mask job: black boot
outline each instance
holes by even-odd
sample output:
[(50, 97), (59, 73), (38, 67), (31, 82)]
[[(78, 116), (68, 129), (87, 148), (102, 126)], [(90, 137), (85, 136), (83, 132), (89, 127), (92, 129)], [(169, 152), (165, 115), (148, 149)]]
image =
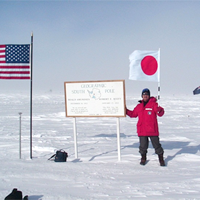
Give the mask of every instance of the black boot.
[(165, 162), (163, 156), (163, 154), (164, 153), (158, 155), (158, 156), (160, 164), (160, 166), (165, 166)]
[(141, 157), (142, 155), (141, 160), (140, 164), (142, 165), (145, 165), (146, 163), (146, 154), (142, 154)]

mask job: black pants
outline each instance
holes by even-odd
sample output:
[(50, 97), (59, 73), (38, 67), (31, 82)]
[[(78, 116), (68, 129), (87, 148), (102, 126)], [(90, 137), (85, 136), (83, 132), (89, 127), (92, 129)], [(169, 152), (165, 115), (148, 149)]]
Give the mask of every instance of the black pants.
[(164, 151), (160, 143), (159, 138), (158, 136), (140, 136), (139, 138), (140, 142), (139, 151), (141, 155), (142, 153), (142, 155), (147, 153), (147, 151), (149, 144), (149, 139), (147, 138), (150, 138), (152, 144), (155, 150), (156, 155), (157, 154), (161, 154), (165, 152)]

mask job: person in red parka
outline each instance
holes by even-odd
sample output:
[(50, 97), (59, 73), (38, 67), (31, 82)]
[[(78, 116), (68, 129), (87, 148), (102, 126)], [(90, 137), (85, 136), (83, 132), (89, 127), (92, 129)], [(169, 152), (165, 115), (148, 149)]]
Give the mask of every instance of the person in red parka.
[(159, 132), (158, 127), (157, 116), (161, 117), (162, 116), (164, 115), (164, 110), (162, 107), (158, 106), (157, 99), (154, 97), (150, 97), (150, 91), (148, 88), (144, 88), (142, 92), (142, 100), (140, 100), (138, 105), (133, 109), (135, 110), (132, 111), (126, 108), (126, 113), (129, 117), (134, 118), (138, 117), (137, 129), (137, 133), (139, 137), (140, 144), (139, 149), (139, 151), (141, 155), (141, 160), (140, 164), (145, 166), (147, 158), (146, 156), (149, 143), (149, 137), (155, 150), (155, 153), (158, 154), (159, 162), (160, 162), (160, 166), (165, 166), (164, 158), (163, 157), (164, 151), (160, 143), (159, 138)]

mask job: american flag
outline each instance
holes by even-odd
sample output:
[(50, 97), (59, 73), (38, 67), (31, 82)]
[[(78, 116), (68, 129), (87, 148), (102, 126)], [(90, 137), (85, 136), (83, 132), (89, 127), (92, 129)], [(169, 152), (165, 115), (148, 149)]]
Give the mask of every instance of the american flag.
[(30, 79), (30, 44), (10, 44), (8, 45), (0, 45), (0, 79)]

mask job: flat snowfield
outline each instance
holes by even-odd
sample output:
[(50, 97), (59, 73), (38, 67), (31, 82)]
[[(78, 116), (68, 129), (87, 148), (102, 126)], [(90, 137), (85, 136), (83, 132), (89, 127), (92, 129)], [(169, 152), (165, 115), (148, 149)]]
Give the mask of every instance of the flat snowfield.
[[(145, 199), (149, 200), (162, 199), (174, 199), (189, 200), (200, 199), (200, 96), (186, 95), (161, 97), (160, 104), (165, 110), (165, 115), (158, 119), (160, 134), (160, 140), (165, 152), (164, 154), (166, 165), (165, 167), (159, 166), (158, 158), (153, 149), (151, 143), (148, 150), (148, 163), (144, 166), (139, 165), (140, 155), (138, 151), (139, 141), (136, 132), (136, 127), (137, 119), (132, 119), (128, 117), (120, 118), (120, 143), (121, 161), (118, 160), (117, 131), (117, 118), (76, 118), (78, 158), (75, 158), (73, 123), (73, 118), (65, 118), (65, 107), (64, 94), (55, 94), (53, 93), (33, 94), (33, 116), (32, 159), (30, 159), (30, 116), (29, 112), (30, 100), (29, 93), (16, 93), (0, 94), (0, 199), (4, 199), (12, 190), (13, 188), (17, 188), (23, 192), (23, 196), (28, 195), (30, 200), (34, 200), (97, 199), (139, 199), (137, 200)], [(67, 162), (59, 163), (47, 160), (59, 149), (64, 149), (69, 155)], [(126, 104), (129, 109), (133, 109), (137, 105), (138, 98), (126, 96)], [(21, 160), (20, 157), (19, 138), (20, 132), (20, 117), (19, 112), (22, 112), (21, 119)]]

